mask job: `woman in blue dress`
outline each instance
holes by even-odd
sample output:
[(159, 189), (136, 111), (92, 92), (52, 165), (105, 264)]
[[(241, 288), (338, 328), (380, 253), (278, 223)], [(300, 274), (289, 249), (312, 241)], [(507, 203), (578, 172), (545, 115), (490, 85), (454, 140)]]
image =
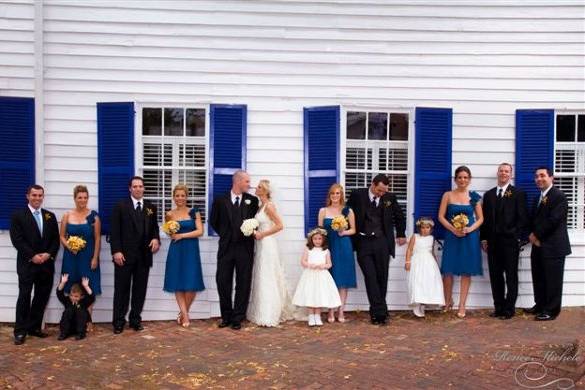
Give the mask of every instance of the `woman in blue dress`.
[[(453, 275), (461, 276), (460, 297), (457, 315), (460, 319), (465, 317), (466, 311), (465, 306), (471, 282), (471, 276), (483, 274), (479, 235), (479, 228), (483, 222), (483, 214), (480, 202), (480, 194), (467, 190), (471, 179), (471, 171), (465, 166), (460, 166), (455, 171), (455, 179), (456, 188), (443, 194), (439, 210), (438, 220), (446, 229), (441, 267), (443, 279), (445, 298), (445, 311), (449, 311), (453, 305), (452, 293), (453, 283)], [(464, 216), (468, 219), (467, 225), (456, 228), (453, 221)]]
[[(328, 235), (329, 249), (331, 253), (332, 263), (331, 273), (338, 289), (341, 301), (341, 305), (338, 309), (338, 322), (345, 322), (344, 312), (344, 308), (347, 298), (349, 288), (355, 288), (357, 284), (356, 280), (355, 263), (352, 244), (350, 236), (356, 233), (355, 224), (355, 216), (353, 212), (349, 207), (345, 206), (345, 202), (343, 188), (340, 184), (335, 183), (330, 187), (326, 202), (326, 207), (320, 209), (318, 217), (318, 224), (326, 229)], [(347, 229), (340, 231), (333, 230), (332, 225), (332, 220), (338, 216), (343, 216), (348, 222)], [(328, 322), (335, 322), (335, 309), (329, 309)]]
[[(64, 248), (61, 273), (70, 275), (63, 291), (68, 294), (72, 285), (76, 283), (80, 283), (83, 277), (89, 278), (90, 287), (95, 295), (101, 295), (101, 288), (99, 259), (101, 228), (101, 222), (97, 212), (88, 208), (89, 193), (87, 187), (82, 185), (76, 185), (73, 191), (75, 205), (75, 209), (69, 211), (64, 214), (61, 221), (60, 238), (62, 244)], [(86, 243), (83, 249), (77, 251), (67, 243), (68, 238), (72, 236), (77, 236), (85, 240)], [(91, 317), (93, 305), (87, 307)], [(88, 325), (88, 330), (92, 329), (91, 321)]]
[(198, 237), (203, 236), (204, 230), (200, 213), (197, 208), (188, 209), (187, 204), (189, 190), (187, 186), (179, 184), (173, 190), (173, 198), (176, 208), (166, 212), (166, 221), (173, 220), (179, 223), (180, 229), (170, 236), (171, 240), (167, 256), (163, 291), (174, 293), (180, 310), (177, 319), (177, 323), (184, 327), (189, 327), (190, 323), (189, 312), (197, 293), (205, 289), (202, 272)]

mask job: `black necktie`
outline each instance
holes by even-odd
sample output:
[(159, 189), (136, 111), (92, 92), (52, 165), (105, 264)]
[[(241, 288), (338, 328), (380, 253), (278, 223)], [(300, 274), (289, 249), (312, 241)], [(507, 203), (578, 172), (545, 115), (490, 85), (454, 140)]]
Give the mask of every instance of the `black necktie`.
[(372, 207), (376, 208), (377, 206), (376, 197), (373, 197), (371, 204), (372, 204)]
[(499, 187), (497, 197), (500, 198), (502, 197), (502, 194), (503, 190), (504, 189), (500, 188)]
[(142, 212), (141, 202), (139, 201), (137, 202), (136, 211), (138, 212)]
[(239, 202), (239, 198), (240, 200), (239, 196), (236, 196), (234, 205), (235, 207), (239, 207), (240, 203)]

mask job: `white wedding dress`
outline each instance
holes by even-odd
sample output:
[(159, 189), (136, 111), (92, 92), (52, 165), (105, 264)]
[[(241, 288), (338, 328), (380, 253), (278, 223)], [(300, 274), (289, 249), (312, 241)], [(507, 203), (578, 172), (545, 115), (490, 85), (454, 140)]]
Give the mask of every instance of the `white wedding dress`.
[[(247, 319), (258, 325), (271, 327), (278, 326), (281, 322), (293, 319), (294, 311), (286, 284), (284, 268), (279, 255), (278, 244), (274, 234), (256, 241), (250, 300), (247, 312)], [(262, 207), (255, 216), (259, 223), (258, 231), (262, 232), (271, 229), (274, 224), (265, 212), (265, 207)]]

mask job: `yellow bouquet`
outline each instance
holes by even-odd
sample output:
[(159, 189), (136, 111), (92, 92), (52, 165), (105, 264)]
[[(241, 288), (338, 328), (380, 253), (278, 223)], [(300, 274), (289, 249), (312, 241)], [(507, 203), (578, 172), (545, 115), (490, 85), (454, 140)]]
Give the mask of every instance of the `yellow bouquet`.
[(69, 250), (75, 253), (76, 253), (85, 248), (86, 244), (86, 241), (82, 238), (78, 236), (69, 236), (67, 240), (67, 246)]
[(452, 218), (451, 220), (451, 224), (453, 225), (455, 229), (463, 231), (462, 230), (466, 227), (467, 227), (469, 223), (469, 219), (468, 218), (464, 213), (460, 213)]
[(334, 217), (331, 223), (331, 227), (333, 230), (338, 232), (346, 230), (348, 227), (348, 223), (346, 218), (342, 215), (337, 215), (339, 216)]
[(177, 221), (171, 220), (165, 222), (162, 226), (162, 228), (163, 232), (170, 236), (178, 232), (180, 228), (180, 224)]

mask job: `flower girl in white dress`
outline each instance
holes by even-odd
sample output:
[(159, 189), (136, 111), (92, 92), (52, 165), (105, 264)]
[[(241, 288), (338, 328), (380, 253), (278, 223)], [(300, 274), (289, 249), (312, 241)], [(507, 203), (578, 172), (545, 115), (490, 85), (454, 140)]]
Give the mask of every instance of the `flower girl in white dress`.
[(327, 232), (323, 229), (319, 228), (315, 228), (308, 233), (307, 242), (306, 247), (302, 255), (301, 264), (304, 269), (299, 281), (292, 301), (294, 305), (309, 308), (308, 323), (309, 326), (319, 326), (323, 325), (321, 318), (321, 308), (336, 308), (340, 306), (341, 302), (336, 285), (331, 275), (328, 270), (332, 266), (330, 253), (327, 247)]
[(435, 255), (433, 251), (434, 238), (431, 233), (434, 226), (433, 220), (428, 217), (420, 217), (416, 223), (419, 233), (414, 235), (410, 238), (406, 254), (405, 270), (409, 271), (407, 276), (408, 284), (408, 301), (409, 305), (413, 306), (413, 312), (418, 317), (424, 317), (424, 311), (425, 305), (444, 305), (444, 299), (442, 279)]

